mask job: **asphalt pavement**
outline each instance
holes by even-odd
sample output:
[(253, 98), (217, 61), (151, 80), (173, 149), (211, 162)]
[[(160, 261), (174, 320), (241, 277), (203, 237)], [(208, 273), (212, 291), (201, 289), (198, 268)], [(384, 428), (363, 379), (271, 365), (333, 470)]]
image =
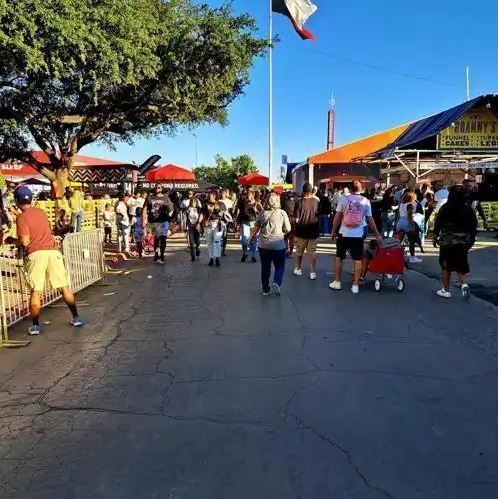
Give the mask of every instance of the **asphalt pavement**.
[[(387, 285), (379, 294), (367, 283), (358, 296), (329, 290), (332, 247), (321, 243), (318, 281), (292, 276), (292, 265), (288, 266), (282, 297), (261, 297), (258, 264), (240, 264), (236, 245), (218, 268), (208, 268), (206, 257), (192, 265), (180, 239), (170, 243), (167, 264), (163, 267), (146, 262), (127, 262), (124, 273), (108, 275), (103, 283), (79, 294), (86, 326), (78, 330), (69, 328), (67, 312), (58, 306), (44, 311), (45, 332), (24, 349), (0, 351), (0, 497), (7, 498), (327, 499), (430, 499), (493, 499), (498, 497), (498, 407), (497, 310), (489, 303), (473, 297), (466, 301), (457, 294), (447, 302), (434, 295), (439, 283), (419, 273), (408, 272), (404, 294)], [(14, 327), (14, 335), (21, 335), (26, 323)]]

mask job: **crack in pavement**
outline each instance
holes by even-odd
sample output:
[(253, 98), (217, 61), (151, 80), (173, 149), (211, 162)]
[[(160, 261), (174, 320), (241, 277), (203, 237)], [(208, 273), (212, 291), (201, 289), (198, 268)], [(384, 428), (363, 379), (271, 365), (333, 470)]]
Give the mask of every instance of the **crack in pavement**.
[(349, 465), (364, 484), (368, 488), (379, 493), (388, 499), (394, 499), (394, 496), (384, 489), (374, 485), (368, 480), (366, 476), (354, 462), (350, 451), (349, 451), (344, 447), (325, 435), (321, 433), (312, 426), (303, 422), (299, 415), (293, 414), (294, 419), (295, 418), (298, 429), (308, 431), (333, 448), (341, 452), (345, 456), (346, 460)]

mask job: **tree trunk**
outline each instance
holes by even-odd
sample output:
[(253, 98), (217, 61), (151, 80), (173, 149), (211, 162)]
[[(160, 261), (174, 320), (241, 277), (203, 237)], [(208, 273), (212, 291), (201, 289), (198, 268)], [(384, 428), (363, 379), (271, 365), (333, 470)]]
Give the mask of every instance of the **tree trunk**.
[(52, 193), (55, 199), (60, 199), (65, 195), (66, 188), (70, 186), (71, 171), (73, 163), (73, 156), (64, 156), (57, 162), (59, 163), (53, 170), (45, 167), (40, 168), (40, 173), (51, 181)]

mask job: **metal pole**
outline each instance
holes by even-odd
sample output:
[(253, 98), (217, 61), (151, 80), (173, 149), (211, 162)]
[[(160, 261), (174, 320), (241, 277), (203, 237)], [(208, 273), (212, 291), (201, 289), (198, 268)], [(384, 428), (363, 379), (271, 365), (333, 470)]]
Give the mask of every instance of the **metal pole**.
[(417, 151), (416, 160), (416, 174), (415, 178), (417, 185), (419, 181), (420, 163), (420, 151)]
[(198, 166), (198, 137), (196, 133), (193, 134), (193, 135), (195, 139), (195, 168), (199, 167)]
[(273, 157), (273, 128), (274, 124), (273, 107), (273, 48), (272, 44), (273, 34), (273, 19), (272, 0), (269, 0), (269, 40), (270, 44), (269, 51), (269, 120), (268, 155), (268, 171), (269, 181), (271, 184)]
[(470, 101), (470, 68), (468, 65), (466, 68), (466, 89), (467, 101)]

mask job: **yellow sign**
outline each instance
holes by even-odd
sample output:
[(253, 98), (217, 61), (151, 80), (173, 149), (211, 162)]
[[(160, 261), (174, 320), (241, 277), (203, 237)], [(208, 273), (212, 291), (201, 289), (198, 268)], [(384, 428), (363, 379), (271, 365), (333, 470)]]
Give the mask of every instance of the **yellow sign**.
[(441, 132), (439, 136), (439, 149), (491, 149), (498, 150), (498, 119), (489, 109), (482, 109), (469, 112), (464, 115), (457, 121), (449, 127)]

